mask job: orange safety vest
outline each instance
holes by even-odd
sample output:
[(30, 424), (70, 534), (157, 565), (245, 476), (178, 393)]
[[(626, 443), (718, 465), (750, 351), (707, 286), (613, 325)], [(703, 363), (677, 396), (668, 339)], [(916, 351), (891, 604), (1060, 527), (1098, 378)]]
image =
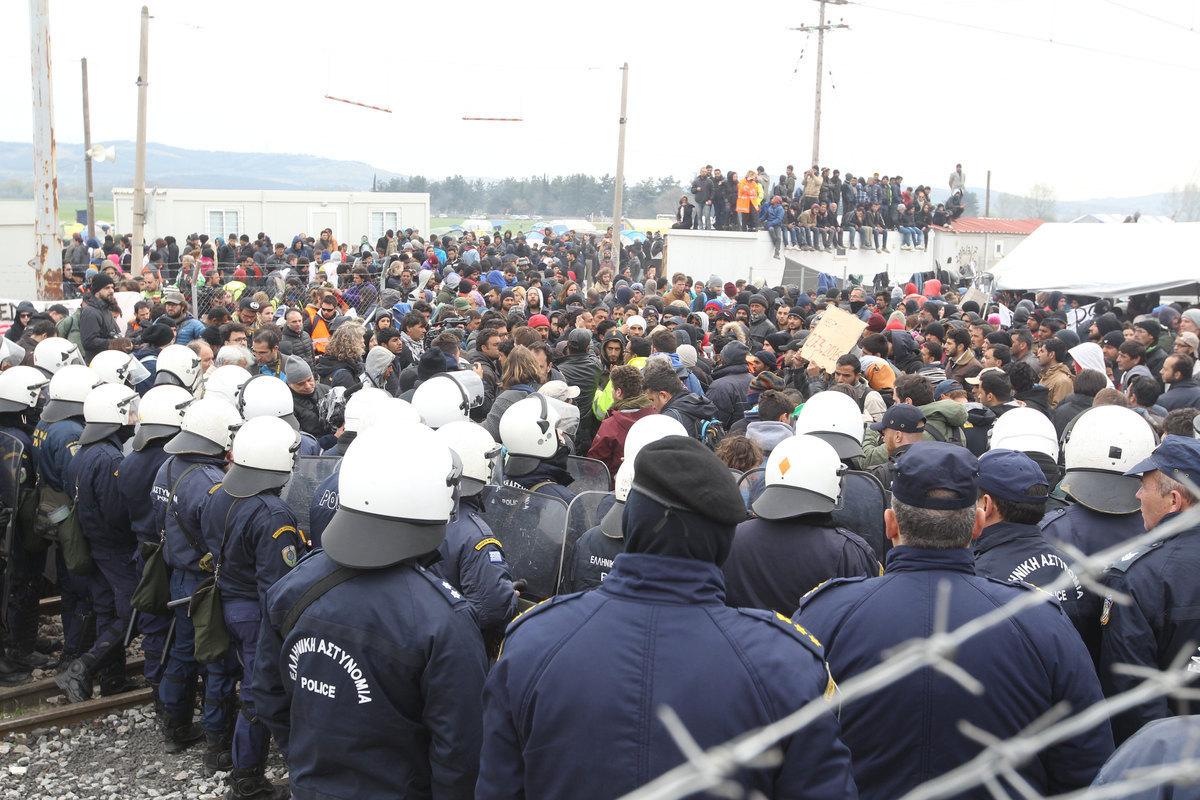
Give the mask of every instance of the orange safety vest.
[(324, 354), (330, 339), (331, 334), (325, 319), (319, 314), (318, 310), (312, 307), (306, 307), (305, 311), (308, 313), (310, 322), (311, 332), (310, 336), (314, 352), (318, 354)]
[(738, 183), (738, 197), (736, 205), (736, 209), (738, 213), (749, 213), (751, 210), (751, 205), (757, 197), (757, 193), (756, 182), (743, 179)]

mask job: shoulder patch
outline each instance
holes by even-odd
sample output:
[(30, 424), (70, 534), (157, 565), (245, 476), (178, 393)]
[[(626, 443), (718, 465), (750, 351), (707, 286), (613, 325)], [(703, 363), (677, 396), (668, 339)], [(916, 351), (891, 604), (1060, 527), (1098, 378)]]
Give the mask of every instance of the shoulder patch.
[(290, 568), (296, 566), (299, 560), (294, 546), (289, 544), (282, 549), (281, 554), (284, 563)]
[(447, 581), (435, 575), (419, 565), (416, 566), (417, 571), (436, 588), (439, 592), (453, 607), (467, 602), (460, 591)]
[(1116, 572), (1125, 573), (1137, 561), (1154, 550), (1162, 546), (1164, 542), (1170, 540), (1160, 540), (1146, 547), (1130, 551), (1121, 556), (1108, 567), (1108, 570)]
[[(829, 579), (822, 582), (806, 593), (800, 598), (802, 602), (809, 599), (819, 593), (835, 586), (844, 584), (864, 581), (868, 579), (866, 575), (853, 577)], [(880, 571), (880, 577), (884, 574), (883, 569), (881, 564)]]
[(489, 537), (480, 541), (474, 548), (478, 552), (488, 545), (492, 545), (502, 549), (502, 543), (497, 539), (493, 537)]
[(584, 596), (587, 593), (581, 592), (572, 594), (560, 595), (545, 599), (518, 613), (516, 617), (510, 622), (506, 632), (506, 636), (511, 634), (514, 629), (518, 626), (537, 614), (553, 606)]
[(211, 495), (217, 491), (222, 485), (222, 483), (216, 483), (209, 489), (208, 494)]
[(767, 622), (773, 626), (787, 633), (795, 639), (801, 642), (819, 658), (824, 660), (824, 651), (820, 641), (805, 628), (779, 613), (758, 609), (742, 608), (737, 609), (740, 614)]
[(1065, 514), (1068, 508), (1063, 508), (1055, 509), (1045, 514), (1042, 519), (1038, 524), (1039, 529), (1045, 530), (1046, 527)]
[(291, 525), (286, 525), (281, 527), (272, 534), (272, 538), (275, 539), (279, 538), (282, 534), (290, 532), (299, 534), (296, 527)]

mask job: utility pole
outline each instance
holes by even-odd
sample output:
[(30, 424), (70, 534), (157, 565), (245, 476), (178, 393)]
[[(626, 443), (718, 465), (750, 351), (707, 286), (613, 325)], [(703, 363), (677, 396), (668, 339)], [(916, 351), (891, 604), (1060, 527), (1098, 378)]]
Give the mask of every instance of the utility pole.
[(87, 58), (81, 58), (82, 80), (83, 114), (84, 138), (85, 181), (87, 226), (87, 235), (89, 239), (95, 237), (95, 223), (92, 158), (91, 149), (89, 101), (88, 75)]
[(991, 174), (991, 170), (987, 170), (987, 175), (985, 196), (985, 210), (984, 217), (990, 217), (990, 194)]
[(790, 29), (806, 32), (816, 31), (818, 35), (818, 42), (816, 72), (816, 82), (814, 98), (814, 116), (812, 154), (811, 164), (819, 164), (819, 151), (821, 104), (823, 80), (823, 47), (825, 30), (844, 29), (849, 29), (848, 25), (841, 23), (826, 25), (826, 4), (843, 5), (847, 4), (848, 0), (816, 0), (819, 4), (819, 22), (817, 26), (801, 26)]
[(35, 269), (36, 292), (38, 299), (61, 299), (62, 244), (59, 232), (56, 173), (55, 141), (53, 132), (51, 59), (48, 0), (29, 0), (31, 40), (35, 214), (35, 254), (30, 263)]
[(142, 266), (144, 249), (145, 203), (145, 175), (148, 73), (148, 40), (150, 15), (147, 7), (143, 6), (141, 10), (139, 73), (137, 82), (138, 90), (138, 112), (136, 142), (133, 212), (132, 252), (130, 265), (133, 276), (139, 274)]
[(628, 63), (624, 62), (622, 68), (622, 85), (616, 172), (614, 192), (613, 229), (613, 257), (614, 269), (618, 269), (620, 261), (619, 254), (621, 244), (621, 228), (623, 193), (623, 182), (625, 143), (628, 82), (629, 68)]

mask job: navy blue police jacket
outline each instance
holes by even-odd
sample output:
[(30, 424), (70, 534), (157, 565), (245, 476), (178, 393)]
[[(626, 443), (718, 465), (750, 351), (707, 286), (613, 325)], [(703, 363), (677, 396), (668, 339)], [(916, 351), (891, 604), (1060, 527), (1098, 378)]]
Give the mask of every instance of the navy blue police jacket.
[(17, 480), (22, 489), (31, 489), (36, 483), (36, 471), (33, 464), (33, 440), (31, 435), (21, 428), (13, 426), (0, 426), (0, 432), (12, 436), (20, 442), (23, 448), (18, 464), (5, 464), (3, 468), (15, 470)]
[[(656, 714), (660, 704), (672, 707), (701, 748), (709, 748), (784, 717), (810, 701), (835, 694), (818, 641), (785, 618), (763, 610), (727, 608), (721, 571), (712, 563), (657, 555), (622, 553), (599, 589), (554, 598), (528, 611), (510, 625), (502, 652), (488, 677), (484, 698), (484, 737), (477, 798), (582, 799), (620, 797), (682, 763), (684, 757)], [(739, 772), (734, 780), (769, 797), (810, 798), (856, 798), (847, 750), (841, 741), (837, 719), (829, 710), (803, 732), (782, 741), (782, 761), (776, 766)]]
[(561, 593), (568, 593), (591, 590), (598, 587), (612, 569), (616, 556), (624, 552), (625, 542), (623, 537), (607, 536), (598, 524), (581, 535), (573, 547), (566, 563), (562, 580)]
[(295, 515), (275, 491), (265, 491), (247, 498), (236, 499), (224, 491), (223, 485), (214, 490), (201, 512), (201, 527), (205, 541), (209, 543), (220, 564), (218, 582), (223, 602), (241, 600), (263, 602), (268, 589), (297, 563), (306, 550), (306, 542), (298, 529)]
[[(1194, 744), (1200, 734), (1200, 716), (1190, 715), (1156, 720), (1148, 723), (1118, 748), (1102, 769), (1093, 783), (1095, 787), (1107, 786), (1127, 780), (1145, 777), (1145, 773), (1162, 775), (1162, 767), (1171, 767), (1194, 758)], [(1197, 800), (1200, 796), (1200, 786), (1165, 783), (1144, 788), (1139, 791), (1128, 790), (1119, 796), (1124, 800)]]
[(468, 601), (448, 582), (411, 563), (365, 571), (329, 590), (308, 607), (285, 638), (280, 632), (284, 618), (308, 588), (338, 567), (323, 551), (315, 551), (269, 590), (252, 681), (257, 713), (267, 725), (288, 762), (292, 796), (300, 800), (335, 798), (473, 798), (481, 739), (481, 695), (486, 672), (485, 648)]
[(138, 542), (159, 541), (161, 534), (161, 529), (155, 515), (155, 504), (152, 500), (154, 481), (161, 466), (171, 456), (163, 450), (164, 439), (150, 441), (141, 451), (135, 450), (127, 455), (121, 465), (118, 484), (122, 500), (127, 507), (131, 525)]
[(871, 548), (860, 536), (829, 521), (826, 525), (812, 524), (803, 518), (777, 521), (755, 518), (739, 523), (729, 556), (722, 566), (728, 593), (727, 601), (731, 606), (761, 608), (789, 615), (796, 611), (801, 596), (826, 580), (841, 577), (878, 577), (882, 569)]
[(1099, 552), (1139, 536), (1145, 532), (1140, 511), (1127, 514), (1108, 514), (1099, 512), (1077, 503), (1073, 503), (1064, 508), (1049, 511), (1037, 525), (1052, 544), (1070, 544), (1089, 555)]
[[(1193, 657), (1200, 655), (1195, 649), (1200, 639), (1200, 527), (1194, 526), (1163, 541), (1129, 552), (1117, 560), (1102, 576), (1102, 583), (1112, 591), (1104, 600), (1101, 615), (1100, 677), (1106, 696), (1113, 696), (1142, 683), (1142, 678), (1114, 673), (1111, 666), (1122, 663), (1158, 669), (1167, 668), (1185, 646), (1193, 648)], [(1185, 702), (1158, 697), (1117, 715), (1112, 720), (1118, 744), (1131, 736), (1146, 723), (1173, 715), (1194, 713)], [(1133, 598), (1132, 605), (1119, 605), (1112, 600), (1115, 593), (1123, 593)], [(1174, 518), (1179, 511), (1163, 516), (1160, 525)]]
[(507, 485), (525, 489), (532, 492), (557, 498), (569, 505), (576, 495), (567, 486), (572, 480), (569, 472), (543, 461), (538, 467), (528, 474), (520, 476), (506, 476), (505, 481)]
[(93, 554), (100, 555), (131, 554), (136, 548), (137, 542), (130, 524), (129, 510), (122, 498), (119, 489), (119, 473), (123, 460), (121, 442), (115, 435), (103, 440), (82, 446), (68, 467), (67, 486), (78, 489), (76, 505), (80, 526)]
[(78, 441), (84, 427), (82, 417), (73, 417), (54, 423), (39, 421), (33, 436), (33, 458), (40, 480), (52, 489), (61, 492), (66, 492), (67, 472), (69, 464), (79, 450)]
[[(165, 531), (165, 561), (171, 568), (201, 572), (199, 563), (205, 554), (213, 551), (220, 541), (212, 542), (205, 540), (201, 522), (203, 508), (224, 478), (224, 458), (185, 454), (170, 457), (160, 468), (155, 477), (152, 495), (155, 524), (158, 530)], [(178, 482), (173, 503), (169, 503), (170, 493)]]
[(447, 524), (445, 540), (436, 549), (442, 559), (429, 566), (430, 572), (446, 580), (463, 594), (475, 611), (478, 626), (482, 630), (503, 629), (517, 613), (518, 597), (513, 586), (511, 574), (505, 561), (501, 542), (495, 538), (471, 498), (463, 498), (457, 517)]
[[(1097, 677), (1082, 642), (1059, 604), (1047, 601), (979, 634), (959, 649), (954, 662), (986, 687), (979, 697), (929, 667), (916, 671), (888, 685), (881, 693), (844, 704), (840, 716), (844, 738), (853, 755), (854, 775), (862, 797), (893, 800), (920, 784), (970, 761), (983, 747), (960, 733), (956, 725), (961, 718), (1001, 739), (1010, 739), (1060, 701), (1077, 713), (1102, 698)], [(954, 630), (1036, 588), (977, 576), (972, 552), (967, 549), (932, 550), (899, 545), (888, 552), (884, 576), (833, 580), (806, 595), (794, 619), (823, 641), (833, 678), (844, 681), (878, 665), (889, 648), (932, 635), (940, 583), (950, 585), (948, 630)], [(1109, 724), (1105, 722), (1048, 748), (1018, 770), (1043, 795), (1087, 787), (1114, 748)], [(980, 787), (955, 797), (991, 798), (989, 791)]]
[(336, 469), (319, 484), (310, 503), (309, 516), (309, 530), (305, 532), (312, 544), (313, 549), (319, 547), (324, 529), (327, 527), (338, 507), (338, 477), (340, 470), (340, 463)]

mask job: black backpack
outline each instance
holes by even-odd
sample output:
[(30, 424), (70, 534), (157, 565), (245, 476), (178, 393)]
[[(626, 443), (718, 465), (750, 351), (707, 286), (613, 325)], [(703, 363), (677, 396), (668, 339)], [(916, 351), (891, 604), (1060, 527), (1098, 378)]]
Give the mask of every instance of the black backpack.
[(709, 419), (701, 422), (697, 428), (697, 438), (711, 450), (715, 451), (720, 442), (726, 435), (726, 431), (722, 423), (716, 419)]

